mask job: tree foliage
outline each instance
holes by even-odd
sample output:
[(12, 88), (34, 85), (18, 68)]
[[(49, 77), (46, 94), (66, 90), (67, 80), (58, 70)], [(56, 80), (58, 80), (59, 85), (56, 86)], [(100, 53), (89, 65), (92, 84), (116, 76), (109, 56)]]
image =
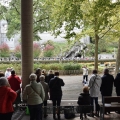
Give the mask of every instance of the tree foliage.
[[(68, 0), (52, 0), (50, 1), (48, 0), (49, 5), (51, 5), (51, 18), (49, 19), (52, 19), (51, 23), (52, 29), (53, 27), (54, 34), (58, 35), (64, 32), (67, 35), (64, 37), (69, 38), (74, 37), (78, 39), (80, 39), (80, 37), (86, 35), (86, 34), (91, 36), (94, 39), (95, 43), (95, 69), (98, 69), (98, 43), (101, 38), (103, 38), (104, 35), (113, 28), (114, 25), (120, 21), (117, 17), (118, 11), (119, 10), (117, 10), (120, 5), (120, 2), (112, 3), (111, 0)], [(116, 17), (116, 21), (110, 22), (112, 21), (112, 17)], [(80, 32), (76, 31), (78, 32), (75, 31), (76, 27)]]
[[(0, 9), (0, 14), (1, 12), (0, 17), (2, 19), (7, 20), (8, 24), (8, 30), (7, 35), (9, 38), (13, 35), (16, 34), (20, 34), (21, 26), (21, 1), (19, 0), (12, 0), (9, 5), (9, 7), (3, 6), (1, 4)], [(41, 32), (41, 33), (45, 31), (49, 30), (49, 24), (48, 9), (45, 8), (44, 4), (44, 0), (33, 0), (33, 26), (34, 26), (33, 30), (34, 40), (40, 40), (40, 38), (38, 34)]]

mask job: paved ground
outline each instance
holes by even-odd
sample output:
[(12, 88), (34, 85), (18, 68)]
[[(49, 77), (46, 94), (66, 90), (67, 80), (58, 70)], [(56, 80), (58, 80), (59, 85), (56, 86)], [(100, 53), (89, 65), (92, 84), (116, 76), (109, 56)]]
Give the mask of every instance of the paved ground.
[[(83, 86), (82, 83), (82, 77), (81, 75), (77, 76), (79, 75), (75, 76), (60, 76), (64, 81), (65, 82), (65, 86), (63, 87), (62, 88), (63, 92), (63, 96), (61, 106), (68, 105), (72, 105), (76, 106), (77, 104), (77, 100), (78, 96), (82, 91)], [(120, 117), (119, 115), (117, 114), (112, 114), (105, 116), (106, 120), (113, 120), (113, 119), (110, 118), (114, 118), (114, 120), (118, 120), (120, 120)], [(86, 120), (90, 119), (88, 120), (99, 120), (99, 118), (96, 118), (88, 117), (88, 119), (86, 119)], [(29, 120), (29, 116), (25, 115), (22, 119), (23, 120)], [(53, 119), (51, 114), (45, 119), (47, 120), (51, 120)], [(76, 114), (76, 117), (72, 120), (79, 120), (80, 118), (79, 119), (79, 114)], [(64, 117), (63, 113), (61, 116), (61, 120), (66, 120)], [(116, 96), (115, 91), (114, 89), (113, 92), (113, 96)], [(99, 95), (99, 102), (101, 102), (101, 95)], [(51, 105), (51, 101), (48, 101), (48, 105)], [(116, 116), (119, 117), (119, 118), (116, 119)], [(89, 77), (90, 79), (90, 74)]]

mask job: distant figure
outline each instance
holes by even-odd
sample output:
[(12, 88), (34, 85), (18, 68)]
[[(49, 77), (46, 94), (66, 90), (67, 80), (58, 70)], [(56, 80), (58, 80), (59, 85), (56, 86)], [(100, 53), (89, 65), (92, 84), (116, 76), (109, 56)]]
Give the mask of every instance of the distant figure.
[(33, 73), (32, 74), (31, 73), (29, 77), (30, 81), (30, 84), (26, 85), (23, 91), (23, 101), (27, 101), (28, 106), (30, 113), (30, 120), (42, 120), (42, 105), (45, 97), (45, 93), (41, 83), (40, 82), (38, 83), (36, 82), (37, 78), (37, 75)]
[[(112, 96), (112, 92), (113, 88), (114, 79), (113, 75), (111, 75), (109, 74), (109, 70), (107, 69), (104, 70), (104, 75), (102, 77), (102, 81), (100, 89), (102, 97), (103, 98), (103, 96)], [(102, 100), (103, 100), (104, 99), (102, 99)]]
[[(91, 105), (93, 105), (94, 106), (94, 101), (95, 103), (95, 104), (96, 116), (97, 114), (98, 109), (99, 105), (98, 102), (98, 98), (100, 91), (101, 82), (101, 78), (98, 74), (98, 71), (97, 70), (93, 70), (93, 73), (89, 81), (89, 84), (88, 85), (91, 98)], [(94, 110), (94, 108), (93, 108), (92, 112), (92, 116), (94, 116), (93, 112)]]
[(0, 77), (4, 77), (5, 76), (3, 72), (0, 72)]
[(6, 77), (0, 77), (0, 120), (11, 120), (14, 109), (13, 111), (13, 103), (15, 100), (17, 96), (17, 93), (11, 89), (11, 88)]
[(49, 70), (47, 77), (48, 81), (47, 79), (48, 83), (49, 84), (51, 78), (54, 78), (54, 74), (52, 70)]
[(35, 72), (35, 73), (37, 76), (37, 80), (35, 81), (40, 82), (40, 79), (39, 78), (41, 74), (41, 69), (39, 67)]
[(41, 74), (45, 76), (45, 82), (48, 83), (47, 74), (45, 69), (43, 69), (41, 73)]
[(48, 83), (45, 82), (45, 77), (46, 76), (42, 75), (40, 77), (40, 82), (42, 85), (44, 89), (45, 94), (45, 98), (43, 103), (44, 105), (44, 117), (45, 119), (48, 115), (47, 114), (47, 101), (49, 98), (49, 94), (48, 96), (49, 92), (49, 88)]
[(83, 66), (85, 67), (82, 67), (83, 71), (83, 83), (88, 81), (88, 70), (87, 66)]
[[(78, 98), (77, 104), (80, 105), (90, 105), (91, 103), (91, 98), (89, 93), (89, 89), (86, 85), (83, 89), (83, 94), (82, 92)], [(86, 115), (86, 109), (85, 109), (81, 107), (80, 108), (80, 119), (83, 119), (83, 112), (86, 119), (87, 116)]]
[(11, 87), (11, 89), (17, 92), (17, 97), (14, 103), (15, 105), (16, 103), (16, 110), (18, 107), (18, 105), (21, 101), (20, 92), (21, 94), (21, 89), (20, 85), (22, 81), (19, 77), (19, 76), (16, 75), (15, 70), (13, 70), (12, 69), (11, 74), (8, 78), (8, 81)]
[(114, 85), (116, 89), (116, 92), (117, 96), (120, 96), (120, 74), (119, 72), (116, 76), (115, 80), (114, 81)]
[(51, 78), (49, 85), (50, 91), (50, 95), (52, 96), (50, 96), (52, 100), (53, 106), (53, 119), (56, 119), (56, 105), (57, 107), (57, 115), (59, 120), (60, 118), (60, 107), (62, 96), (62, 91), (61, 86), (64, 86), (65, 84), (61, 78), (59, 78), (59, 72), (55, 72), (55, 74), (54, 78)]
[(11, 74), (10, 68), (7, 68), (5, 72), (5, 77), (8, 78)]

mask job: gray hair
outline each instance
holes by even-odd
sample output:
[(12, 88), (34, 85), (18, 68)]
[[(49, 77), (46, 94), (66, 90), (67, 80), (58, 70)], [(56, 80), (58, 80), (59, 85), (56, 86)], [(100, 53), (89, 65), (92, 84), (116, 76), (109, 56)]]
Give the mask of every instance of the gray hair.
[(29, 77), (30, 80), (33, 81), (37, 79), (37, 75), (33, 73), (31, 73)]
[(0, 86), (3, 86), (8, 85), (8, 81), (6, 77), (0, 77)]
[(42, 75), (39, 77), (40, 81), (44, 81), (45, 80), (45, 76), (43, 75)]

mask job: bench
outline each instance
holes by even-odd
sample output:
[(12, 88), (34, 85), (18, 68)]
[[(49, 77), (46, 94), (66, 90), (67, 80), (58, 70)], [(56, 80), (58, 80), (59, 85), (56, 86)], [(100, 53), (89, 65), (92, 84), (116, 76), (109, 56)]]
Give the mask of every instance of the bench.
[(110, 111), (108, 112), (115, 111), (120, 111), (120, 97), (115, 96), (117, 97), (111, 96), (113, 97), (110, 96), (108, 97), (103, 97), (103, 103), (104, 104), (100, 105), (100, 120), (104, 120), (104, 116), (105, 112), (107, 112)]

